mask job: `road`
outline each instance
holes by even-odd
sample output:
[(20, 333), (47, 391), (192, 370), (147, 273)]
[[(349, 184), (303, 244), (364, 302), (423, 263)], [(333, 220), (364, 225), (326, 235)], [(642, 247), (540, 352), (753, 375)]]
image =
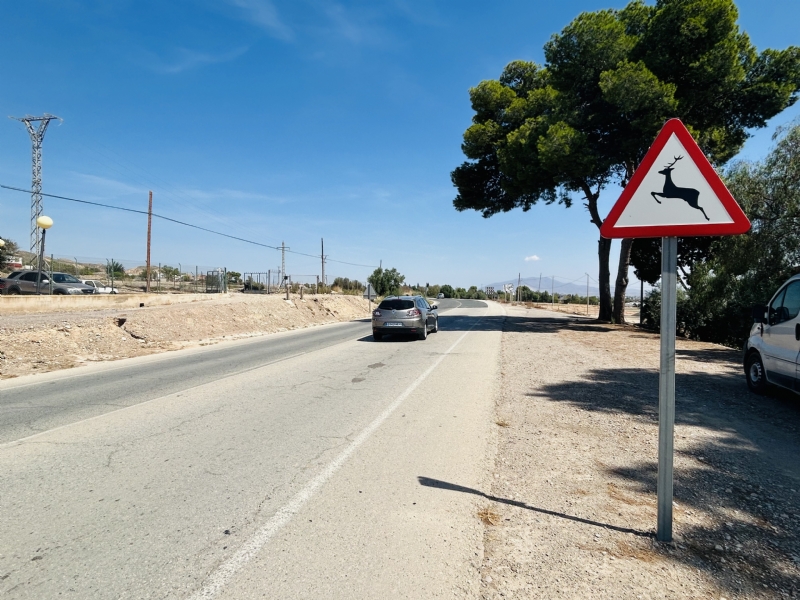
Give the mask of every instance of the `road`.
[(502, 308), (491, 303), (456, 301), (442, 303), (441, 330), (424, 341), (373, 341), (368, 321), (329, 326), (210, 347), (0, 382), (0, 508), (4, 529), (0, 541), (0, 594), (10, 598), (406, 598), (477, 597), (483, 529), (475, 514), (479, 505), (475, 497), (421, 485), (418, 478), (433, 478), (482, 488), (494, 447), (492, 415), (497, 388)]

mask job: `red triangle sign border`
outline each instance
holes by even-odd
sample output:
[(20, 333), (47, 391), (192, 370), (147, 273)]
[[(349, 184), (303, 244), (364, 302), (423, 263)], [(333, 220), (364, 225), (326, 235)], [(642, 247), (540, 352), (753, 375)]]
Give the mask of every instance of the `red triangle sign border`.
[[(738, 204), (683, 123), (678, 119), (671, 119), (665, 124), (600, 228), (600, 235), (605, 238), (637, 238), (711, 236), (733, 235), (746, 233), (750, 228), (750, 222)], [(724, 223), (666, 225), (617, 227), (618, 220), (649, 172), (663, 149), (673, 134), (677, 137), (733, 221)]]

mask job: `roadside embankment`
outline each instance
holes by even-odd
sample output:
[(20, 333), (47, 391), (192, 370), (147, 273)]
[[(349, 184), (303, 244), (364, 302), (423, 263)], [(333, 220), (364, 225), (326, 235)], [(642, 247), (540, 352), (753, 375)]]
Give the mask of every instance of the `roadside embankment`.
[(91, 362), (113, 360), (178, 349), (189, 346), (210, 344), (216, 342), (369, 317), (368, 302), (360, 297), (325, 295), (294, 297), (288, 302), (282, 296), (244, 295), (203, 296), (204, 301), (149, 307), (128, 307), (115, 309), (0, 315), (0, 379), (78, 366)]
[(42, 313), (65, 312), (111, 309), (127, 309), (170, 305), (184, 303), (211, 301), (224, 297), (216, 294), (174, 294), (145, 293), (141, 294), (96, 294), (75, 296), (71, 295), (17, 295), (13, 296), (5, 295), (0, 296), (0, 315), (21, 315)]

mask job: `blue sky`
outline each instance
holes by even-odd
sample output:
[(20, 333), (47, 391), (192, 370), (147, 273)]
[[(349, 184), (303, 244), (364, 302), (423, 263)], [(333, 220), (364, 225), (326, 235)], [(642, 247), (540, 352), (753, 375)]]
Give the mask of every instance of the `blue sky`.
[[(51, 113), (65, 120), (47, 131), (44, 147), (44, 192), (146, 210), (148, 189), (154, 191), (154, 212), (274, 246), (284, 241), (292, 250), (317, 255), (324, 237), (328, 275), (364, 279), (380, 261), (404, 274), (408, 282), (480, 285), (542, 273), (564, 280), (597, 274), (597, 230), (582, 207), (540, 206), (484, 219), (474, 212), (456, 213), (449, 172), (464, 160), (460, 139), (472, 116), (467, 89), (497, 75), (513, 59), (543, 61), (542, 45), (581, 11), (624, 6), (624, 2), (593, 0), (479, 2), (475, 1), (171, 0), (33, 0), (6, 5), (0, 31), (1, 115)], [(147, 218), (44, 198), (45, 213), (54, 219), (46, 250), (60, 256), (109, 258), (144, 263)], [(265, 271), (280, 266), (280, 252), (154, 221), (152, 262), (226, 268), (238, 271)], [(759, 49), (796, 44), (800, 5), (796, 0), (739, 0), (740, 24)], [(0, 122), (0, 184), (30, 187), (30, 141), (22, 123), (6, 119)], [(0, 233), (27, 248), (30, 202), (26, 194), (0, 190)], [(750, 139), (741, 156), (758, 160), (767, 152), (774, 126), (794, 120), (800, 113), (795, 105)], [(319, 259), (287, 254), (287, 271), (301, 280), (319, 272)], [(607, 213), (619, 192), (610, 188), (601, 198), (601, 214)]]

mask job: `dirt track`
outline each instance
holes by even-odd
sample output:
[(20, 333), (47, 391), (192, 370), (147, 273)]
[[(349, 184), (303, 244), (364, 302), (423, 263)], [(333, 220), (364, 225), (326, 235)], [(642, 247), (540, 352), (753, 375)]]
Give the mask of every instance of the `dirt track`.
[(777, 393), (763, 399), (748, 392), (737, 352), (716, 345), (679, 340), (676, 387), (674, 544), (655, 543), (659, 337), (631, 327), (605, 326), (544, 311), (510, 308), (504, 334), (501, 395), (497, 408), (500, 439), (492, 489), (485, 492), (486, 556), (482, 571), (482, 598), (795, 598), (800, 590), (800, 540), (797, 535), (800, 480), (800, 404), (794, 395)]
[(6, 316), (0, 317), (0, 379), (78, 366), (90, 362), (112, 360), (177, 349), (193, 345), (264, 334), (322, 324), (368, 317), (368, 302), (359, 297), (331, 295), (307, 296), (301, 301), (296, 295), (288, 302), (278, 295), (232, 295), (211, 301), (147, 308), (114, 311), (110, 310)]

